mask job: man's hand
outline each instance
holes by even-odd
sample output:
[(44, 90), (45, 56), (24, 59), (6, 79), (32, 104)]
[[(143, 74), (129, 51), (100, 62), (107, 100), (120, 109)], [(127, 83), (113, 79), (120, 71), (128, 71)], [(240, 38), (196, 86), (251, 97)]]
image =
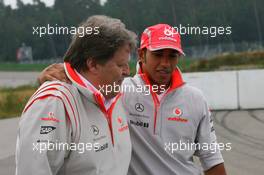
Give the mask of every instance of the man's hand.
[(71, 83), (71, 82), (67, 77), (65, 72), (64, 69), (63, 63), (55, 63), (45, 68), (38, 77), (37, 79), (40, 85), (44, 83), (46, 81), (53, 81), (57, 80), (62, 81), (67, 83)]
[(207, 175), (226, 175), (226, 173), (225, 168), (223, 163), (222, 163), (220, 164), (219, 164), (213, 167), (206, 171), (205, 172), (204, 174)]

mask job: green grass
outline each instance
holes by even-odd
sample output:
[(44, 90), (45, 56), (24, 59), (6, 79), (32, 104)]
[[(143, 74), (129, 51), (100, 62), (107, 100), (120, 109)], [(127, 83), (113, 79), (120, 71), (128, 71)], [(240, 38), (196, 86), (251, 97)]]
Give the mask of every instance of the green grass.
[[(40, 72), (41, 71), (49, 65), (50, 64), (27, 64), (9, 63), (0, 63), (0, 71), (36, 71)], [(183, 72), (184, 72), (184, 70), (189, 68), (190, 66), (194, 61), (194, 60), (187, 58), (184, 57), (179, 59), (179, 63), (178, 65)], [(130, 63), (130, 75), (133, 76), (136, 72), (136, 60), (132, 59)]]
[(49, 65), (50, 64), (26, 64), (10, 63), (0, 63), (0, 71), (42, 71), (43, 69)]
[(189, 68), (195, 61), (196, 60), (185, 57), (183, 57), (179, 59), (178, 66), (182, 72), (186, 72)]
[(264, 51), (254, 51), (250, 52), (232, 53), (230, 53), (224, 54), (213, 57), (214, 58), (198, 60), (190, 64), (185, 70), (189, 72), (206, 71), (211, 71), (228, 70), (232, 70), (253, 69), (260, 69), (264, 68)]
[(22, 87), (12, 88), (1, 88), (0, 91), (0, 119), (7, 118), (15, 117), (20, 116), (22, 111), (24, 108), (24, 107), (31, 96), (36, 90), (38, 88), (31, 86), (20, 86)]

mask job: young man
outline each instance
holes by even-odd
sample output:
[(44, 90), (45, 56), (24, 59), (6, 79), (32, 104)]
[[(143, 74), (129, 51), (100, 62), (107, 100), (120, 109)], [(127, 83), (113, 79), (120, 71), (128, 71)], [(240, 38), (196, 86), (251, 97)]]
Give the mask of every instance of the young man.
[[(184, 83), (181, 73), (177, 67), (179, 56), (184, 55), (181, 45), (180, 35), (171, 26), (164, 24), (159, 24), (147, 28), (142, 34), (140, 47), (138, 51), (140, 67), (137, 74), (132, 78), (127, 78), (122, 85), (141, 86), (149, 85), (151, 94), (146, 96), (146, 93), (125, 92), (123, 99), (128, 114), (128, 119), (132, 143), (132, 157), (130, 165), (129, 174), (134, 175), (155, 175), (164, 174), (187, 175), (198, 175), (202, 173), (199, 167), (193, 163), (193, 156), (195, 155), (199, 157), (204, 171), (206, 175), (212, 174), (215, 175), (226, 175), (221, 154), (216, 147), (216, 138), (209, 110), (205, 98), (199, 90)], [(161, 88), (154, 88), (154, 86), (159, 87)]]
[[(126, 78), (122, 87), (135, 87), (134, 89), (141, 87), (150, 87), (145, 91), (125, 91), (122, 100), (128, 114), (128, 119), (132, 143), (132, 156), (129, 171), (129, 175), (158, 175), (162, 174), (185, 175), (197, 175), (202, 174), (201, 168), (192, 162), (194, 154), (199, 157), (204, 171), (206, 175), (226, 175), (221, 153), (217, 148), (216, 138), (209, 110), (205, 98), (199, 90), (184, 83), (182, 78), (181, 73), (177, 67), (179, 56), (184, 55), (181, 45), (180, 35), (170, 26), (166, 24), (159, 24), (147, 28), (142, 34), (140, 47), (138, 51), (140, 67), (137, 74), (132, 78)], [(51, 67), (42, 73), (39, 79), (42, 82), (49, 77), (60, 78), (56, 76), (55, 72), (59, 72)]]
[(70, 46), (65, 56), (64, 69), (67, 77), (73, 84), (68, 84), (58, 81), (45, 82), (33, 95), (27, 104), (23, 112), (19, 126), (16, 155), (16, 175), (53, 175), (57, 174), (70, 175), (106, 175), (110, 174), (121, 175), (126, 175), (131, 157), (131, 145), (128, 128), (126, 120), (126, 113), (123, 108), (118, 92), (107, 94), (98, 90), (101, 86), (117, 84), (121, 84), (124, 78), (129, 73), (127, 67), (131, 51), (136, 45), (136, 35), (130, 31), (126, 29), (124, 24), (120, 20), (104, 16), (92, 16), (79, 26), (89, 30), (97, 30), (93, 33), (90, 33), (83, 36), (79, 33), (74, 36)]

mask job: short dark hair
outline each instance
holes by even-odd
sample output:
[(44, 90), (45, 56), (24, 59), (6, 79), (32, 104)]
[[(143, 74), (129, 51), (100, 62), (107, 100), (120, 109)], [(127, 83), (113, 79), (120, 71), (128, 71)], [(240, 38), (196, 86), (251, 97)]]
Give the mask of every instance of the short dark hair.
[(64, 61), (70, 63), (72, 67), (79, 71), (86, 69), (86, 63), (87, 59), (91, 58), (95, 60), (99, 64), (103, 64), (113, 57), (114, 53), (123, 45), (128, 44), (131, 50), (136, 49), (137, 38), (136, 34), (130, 30), (126, 29), (125, 25), (118, 19), (113, 18), (101, 15), (90, 16), (85, 22), (81, 23), (79, 27), (86, 28), (98, 28), (98, 34), (93, 33), (93, 34), (83, 34), (77, 32), (77, 34), (73, 36), (72, 41), (64, 57)]

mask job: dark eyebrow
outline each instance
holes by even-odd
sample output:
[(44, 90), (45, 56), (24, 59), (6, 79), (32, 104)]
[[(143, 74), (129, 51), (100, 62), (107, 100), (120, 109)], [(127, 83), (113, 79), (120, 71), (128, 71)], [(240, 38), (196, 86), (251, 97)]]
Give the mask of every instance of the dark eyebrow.
[(163, 50), (155, 50), (157, 51), (153, 51), (153, 53), (163, 53)]
[(176, 50), (173, 50), (172, 54), (180, 54), (180, 52)]
[[(180, 52), (176, 50), (171, 50), (173, 51), (169, 54), (180, 54)], [(163, 50), (155, 50), (157, 51), (153, 51), (153, 53), (158, 53), (156, 54), (163, 53)]]

